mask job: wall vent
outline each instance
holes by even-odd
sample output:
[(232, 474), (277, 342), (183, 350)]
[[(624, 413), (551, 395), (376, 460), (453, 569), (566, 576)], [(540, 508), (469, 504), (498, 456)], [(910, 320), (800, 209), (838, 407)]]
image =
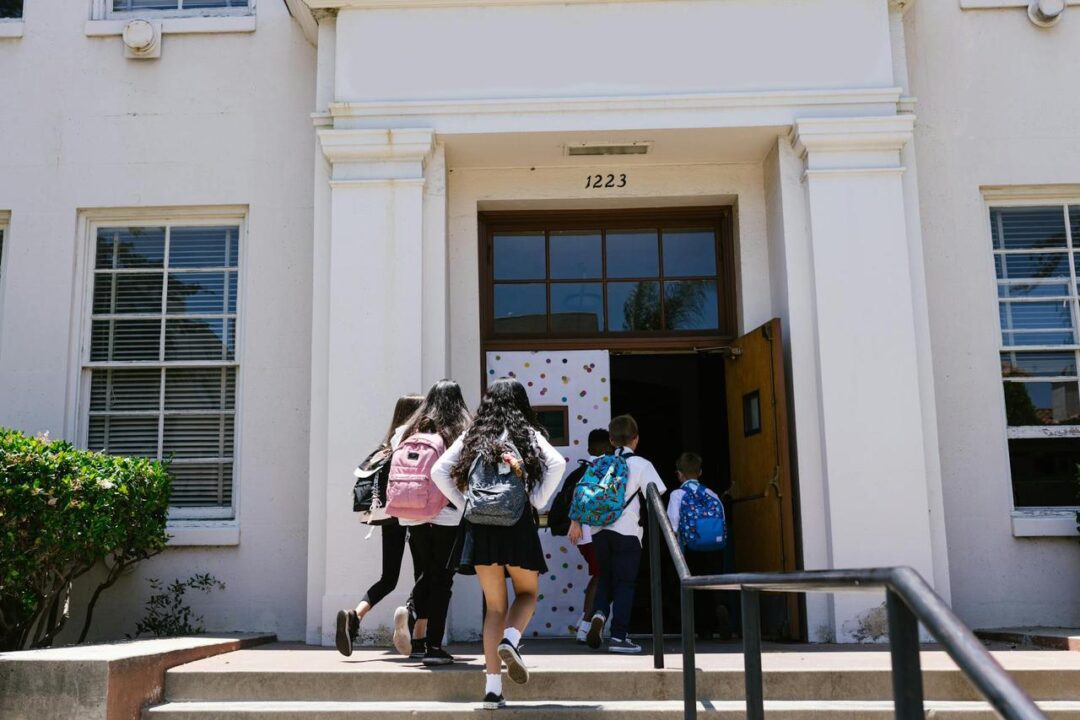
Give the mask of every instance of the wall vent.
[(644, 141), (629, 143), (592, 143), (570, 144), (566, 145), (566, 154), (571, 157), (576, 156), (630, 155), (646, 155), (650, 150), (652, 143)]

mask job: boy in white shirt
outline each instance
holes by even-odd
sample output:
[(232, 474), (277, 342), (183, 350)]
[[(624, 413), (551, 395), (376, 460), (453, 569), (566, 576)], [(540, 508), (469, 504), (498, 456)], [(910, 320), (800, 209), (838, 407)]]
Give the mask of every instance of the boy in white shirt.
[[(594, 606), (595, 610), (586, 637), (586, 643), (593, 649), (600, 648), (603, 628), (610, 613), (611, 621), (611, 637), (608, 648), (610, 652), (628, 654), (641, 652), (641, 647), (628, 638), (628, 632), (640, 562), (643, 532), (639, 520), (648, 484), (655, 484), (662, 495), (667, 489), (651, 462), (634, 454), (639, 442), (639, 433), (636, 421), (629, 414), (613, 418), (609, 425), (610, 442), (616, 453), (626, 457), (628, 475), (625, 493), (627, 505), (614, 523), (605, 527), (589, 527), (600, 573)], [(576, 544), (583, 534), (583, 527), (578, 523), (573, 521), (569, 535), (570, 541)]]
[[(695, 607), (695, 626), (700, 639), (709, 639), (713, 634), (717, 630), (723, 639), (727, 639), (730, 634), (729, 612), (722, 603), (720, 593), (709, 591), (699, 592)], [(718, 494), (700, 482), (703, 462), (701, 456), (692, 452), (683, 452), (675, 463), (680, 487), (672, 491), (668, 499), (667, 514), (677, 534), (679, 528), (680, 512), (686, 491), (682, 486), (689, 482), (697, 482), (706, 493), (720, 502)], [(684, 555), (691, 573), (695, 575), (719, 574), (723, 569), (721, 551), (707, 552), (697, 552), (684, 549)]]

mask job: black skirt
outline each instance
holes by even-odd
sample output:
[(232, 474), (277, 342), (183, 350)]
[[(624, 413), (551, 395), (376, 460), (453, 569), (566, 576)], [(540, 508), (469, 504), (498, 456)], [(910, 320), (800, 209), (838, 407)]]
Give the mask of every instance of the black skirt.
[(548, 570), (531, 506), (525, 509), (518, 522), (511, 526), (474, 525), (463, 518), (449, 567), (462, 574), (474, 575), (476, 565), (489, 565), (512, 566), (544, 573)]

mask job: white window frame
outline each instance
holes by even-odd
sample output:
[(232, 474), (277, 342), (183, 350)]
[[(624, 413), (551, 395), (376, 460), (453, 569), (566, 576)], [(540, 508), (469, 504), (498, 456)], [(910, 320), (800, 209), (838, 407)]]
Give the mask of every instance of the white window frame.
[[(74, 391), (67, 436), (75, 438), (80, 447), (86, 447), (88, 442), (91, 369), (105, 365), (121, 368), (125, 363), (91, 363), (89, 357), (92, 323), (96, 236), (100, 227), (218, 226), (225, 224), (238, 225), (239, 261), (237, 268), (237, 304), (234, 359), (225, 363), (214, 362), (215, 366), (226, 364), (237, 368), (238, 375), (235, 392), (232, 502), (230, 507), (194, 508), (169, 506), (169, 530), (173, 537), (171, 545), (229, 545), (238, 543), (241, 500), (242, 442), (240, 430), (244, 377), (242, 369), (245, 331), (245, 311), (246, 263), (248, 240), (247, 206), (206, 206), (191, 208), (149, 208), (86, 210), (81, 213), (79, 237), (82, 247), (77, 260), (75, 291), (77, 328), (72, 345), (72, 374), (68, 384)], [(131, 364), (143, 367), (163, 367), (169, 362), (140, 362)]]
[(194, 18), (239, 17), (255, 15), (257, 0), (248, 0), (248, 7), (236, 7), (183, 9), (182, 5), (185, 0), (177, 0), (182, 8), (175, 10), (166, 10), (144, 9), (125, 11), (112, 11), (113, 0), (93, 0), (91, 20), (126, 20), (135, 18), (154, 19), (179, 18)]
[[(1009, 508), (1013, 536), (1021, 537), (1077, 536), (1076, 515), (1080, 506), (1041, 507), (1037, 506), (1016, 507), (1014, 497), (1009, 440), (1033, 438), (1080, 438), (1080, 425), (1036, 426), (1010, 427), (1005, 416), (1005, 402), (1001, 401), (1002, 424), (1005, 429), (1004, 444), (1008, 486)], [(1075, 257), (1080, 258), (1080, 238), (1072, 237), (1072, 229), (1068, 219), (1069, 206), (1080, 207), (1080, 185), (1050, 185), (1046, 186), (989, 186), (981, 188), (984, 201), (984, 238), (988, 244), (992, 238), (991, 214), (994, 209), (1055, 206), (1061, 205), (1065, 214), (1067, 239)], [(999, 317), (998, 281), (994, 261), (996, 248), (992, 246), (987, 254), (988, 271), (994, 291), (993, 298), (994, 326), (996, 330), (998, 354), (1017, 350), (1017, 346), (1005, 347)], [(1077, 335), (1075, 344), (1050, 348), (1056, 351), (1080, 351), (1080, 317), (1074, 303), (1074, 329)], [(1074, 292), (1080, 292), (1080, 281), (1074, 264), (1070, 264), (1070, 278)], [(998, 393), (1004, 379), (998, 370)], [(1042, 347), (1024, 347), (1023, 350), (1038, 350)], [(1052, 376), (1039, 381), (1054, 381)], [(996, 358), (995, 364), (1000, 367), (1000, 360)]]
[(5, 291), (8, 276), (10, 273), (6, 271), (8, 264), (6, 259), (10, 252), (10, 217), (11, 215), (9, 211), (0, 211), (0, 234), (2, 234), (2, 241), (0, 241), (0, 344), (2, 344), (3, 330), (2, 326)]

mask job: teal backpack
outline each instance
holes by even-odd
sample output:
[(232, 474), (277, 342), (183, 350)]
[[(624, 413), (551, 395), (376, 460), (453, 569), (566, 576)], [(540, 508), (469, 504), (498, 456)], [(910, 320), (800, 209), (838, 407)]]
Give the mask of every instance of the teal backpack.
[(632, 453), (604, 455), (592, 462), (575, 488), (569, 514), (571, 520), (594, 527), (606, 527), (614, 523), (633, 499), (625, 497), (629, 471), (626, 459), (632, 456)]

